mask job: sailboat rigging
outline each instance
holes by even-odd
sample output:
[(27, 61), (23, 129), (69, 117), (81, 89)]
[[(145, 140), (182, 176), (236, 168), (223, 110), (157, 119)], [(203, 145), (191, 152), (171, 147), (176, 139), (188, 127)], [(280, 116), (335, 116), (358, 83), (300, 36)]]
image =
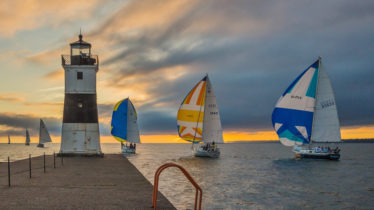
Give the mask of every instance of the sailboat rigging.
[(42, 119), (40, 119), (40, 123), (39, 136), (39, 145), (38, 143), (37, 147), (44, 147), (44, 143), (51, 142), (52, 142), (52, 141), (46, 126), (45, 125)]
[[(117, 140), (121, 142), (121, 150), (123, 154), (135, 154), (136, 150), (136, 143), (140, 143), (140, 139), (138, 126), (137, 121), (137, 114), (134, 106), (128, 97), (126, 99), (119, 101), (114, 107), (112, 115), (111, 128), (111, 133), (113, 137)], [(127, 142), (131, 143), (128, 146)], [(126, 142), (126, 144), (123, 143)]]
[[(212, 85), (207, 74), (190, 92), (189, 92), (181, 104), (177, 115), (178, 133), (181, 138), (192, 143), (192, 147), (194, 155), (198, 157), (219, 157), (220, 151), (216, 144), (219, 143), (223, 143), (222, 130), (220, 118)], [(195, 149), (194, 149), (193, 145), (201, 142), (206, 143)]]
[(337, 146), (335, 149), (330, 148), (332, 143), (337, 143), (341, 141), (340, 128), (338, 116), (333, 91), (330, 80), (326, 72), (321, 63), (321, 57), (310, 66), (300, 75), (291, 84), (282, 95), (278, 101), (272, 115), (272, 120), (273, 126), (279, 137), (280, 142), (286, 146), (294, 146), (293, 151), (298, 158), (315, 158), (332, 159), (336, 160), (340, 158), (340, 150)]

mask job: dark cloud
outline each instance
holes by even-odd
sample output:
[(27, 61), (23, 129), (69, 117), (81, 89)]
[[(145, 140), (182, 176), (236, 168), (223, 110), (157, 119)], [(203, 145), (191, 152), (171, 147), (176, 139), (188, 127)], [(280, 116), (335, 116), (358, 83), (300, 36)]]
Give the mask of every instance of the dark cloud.
[[(161, 27), (140, 28), (136, 36), (128, 36), (125, 23), (121, 29), (121, 21), (126, 19), (131, 11), (125, 6), (92, 33), (91, 36), (110, 42), (110, 49), (118, 51), (103, 62), (103, 68), (119, 69), (111, 79), (112, 85), (124, 88), (135, 84), (150, 84), (153, 80), (154, 86), (149, 86), (147, 90), (152, 99), (138, 108), (140, 127), (143, 133), (152, 132), (175, 132), (176, 122), (175, 116), (180, 103), (188, 92), (205, 74), (209, 73), (215, 90), (224, 128), (231, 129), (271, 129), (271, 114), (275, 104), (281, 94), (300, 73), (320, 56), (331, 79), (335, 93), (341, 124), (345, 126), (374, 124), (374, 102), (372, 98), (374, 87), (373, 79), (374, 53), (373, 43), (374, 31), (374, 2), (369, 0), (356, 2), (346, 0), (324, 1), (244, 1), (201, 1), (171, 17)], [(163, 79), (158, 72), (162, 70), (177, 66), (183, 66), (190, 72), (174, 80)], [(99, 107), (100, 114), (110, 116), (112, 106)], [(122, 80), (135, 75), (140, 77), (134, 82), (128, 83)], [(116, 26), (120, 32), (116, 34)]]
[[(38, 135), (39, 132), (40, 118), (33, 116), (29, 115), (15, 114), (4, 113), (0, 113), (0, 125), (7, 126), (8, 128), (9, 129), (0, 131), (0, 136), (15, 135), (19, 136), (24, 135), (25, 135), (25, 129), (29, 129), (30, 135)], [(60, 135), (61, 129), (61, 120), (56, 118), (42, 118), (45, 123), (51, 135)]]
[(140, 112), (138, 113), (138, 117), (139, 127), (141, 134), (157, 134), (174, 133), (177, 135), (176, 117), (176, 110), (175, 113), (166, 112), (154, 111), (147, 111), (145, 112)]

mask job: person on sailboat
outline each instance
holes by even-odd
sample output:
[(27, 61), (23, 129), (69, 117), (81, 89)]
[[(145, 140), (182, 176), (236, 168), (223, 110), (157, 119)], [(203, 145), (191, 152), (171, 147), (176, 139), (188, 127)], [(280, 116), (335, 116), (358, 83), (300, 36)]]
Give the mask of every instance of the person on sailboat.
[(134, 148), (135, 150), (136, 148), (136, 144), (135, 142), (133, 146)]
[(215, 142), (213, 140), (212, 145), (212, 150), (215, 151)]

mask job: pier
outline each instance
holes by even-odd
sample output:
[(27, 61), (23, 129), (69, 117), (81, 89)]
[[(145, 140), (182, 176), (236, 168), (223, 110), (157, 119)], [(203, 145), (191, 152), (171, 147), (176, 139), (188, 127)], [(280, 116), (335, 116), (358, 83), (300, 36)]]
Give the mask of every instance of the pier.
[[(29, 178), (29, 159), (17, 161), (11, 163), (11, 187), (8, 187), (8, 166), (6, 162), (0, 162), (0, 197), (2, 202), (0, 202), (0, 209), (151, 209), (152, 201), (153, 186), (126, 158), (119, 154), (106, 155), (102, 158), (74, 157), (63, 157), (63, 165), (60, 157), (56, 159), (56, 168), (54, 168), (53, 155), (46, 156), (46, 171), (44, 172), (43, 162), (44, 160), (42, 156), (32, 158), (32, 178)], [(175, 207), (159, 192), (157, 205), (158, 209), (175, 209)]]

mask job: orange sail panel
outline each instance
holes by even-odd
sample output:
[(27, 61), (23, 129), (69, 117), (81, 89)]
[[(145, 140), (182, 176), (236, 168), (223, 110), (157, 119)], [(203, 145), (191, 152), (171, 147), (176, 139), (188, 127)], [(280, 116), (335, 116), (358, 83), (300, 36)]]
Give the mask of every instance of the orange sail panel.
[(204, 77), (189, 93), (183, 101), (178, 111), (177, 117), (178, 133), (181, 138), (187, 141), (196, 142), (200, 142), (202, 139), (202, 133), (204, 113), (204, 108), (206, 92), (206, 77)]

